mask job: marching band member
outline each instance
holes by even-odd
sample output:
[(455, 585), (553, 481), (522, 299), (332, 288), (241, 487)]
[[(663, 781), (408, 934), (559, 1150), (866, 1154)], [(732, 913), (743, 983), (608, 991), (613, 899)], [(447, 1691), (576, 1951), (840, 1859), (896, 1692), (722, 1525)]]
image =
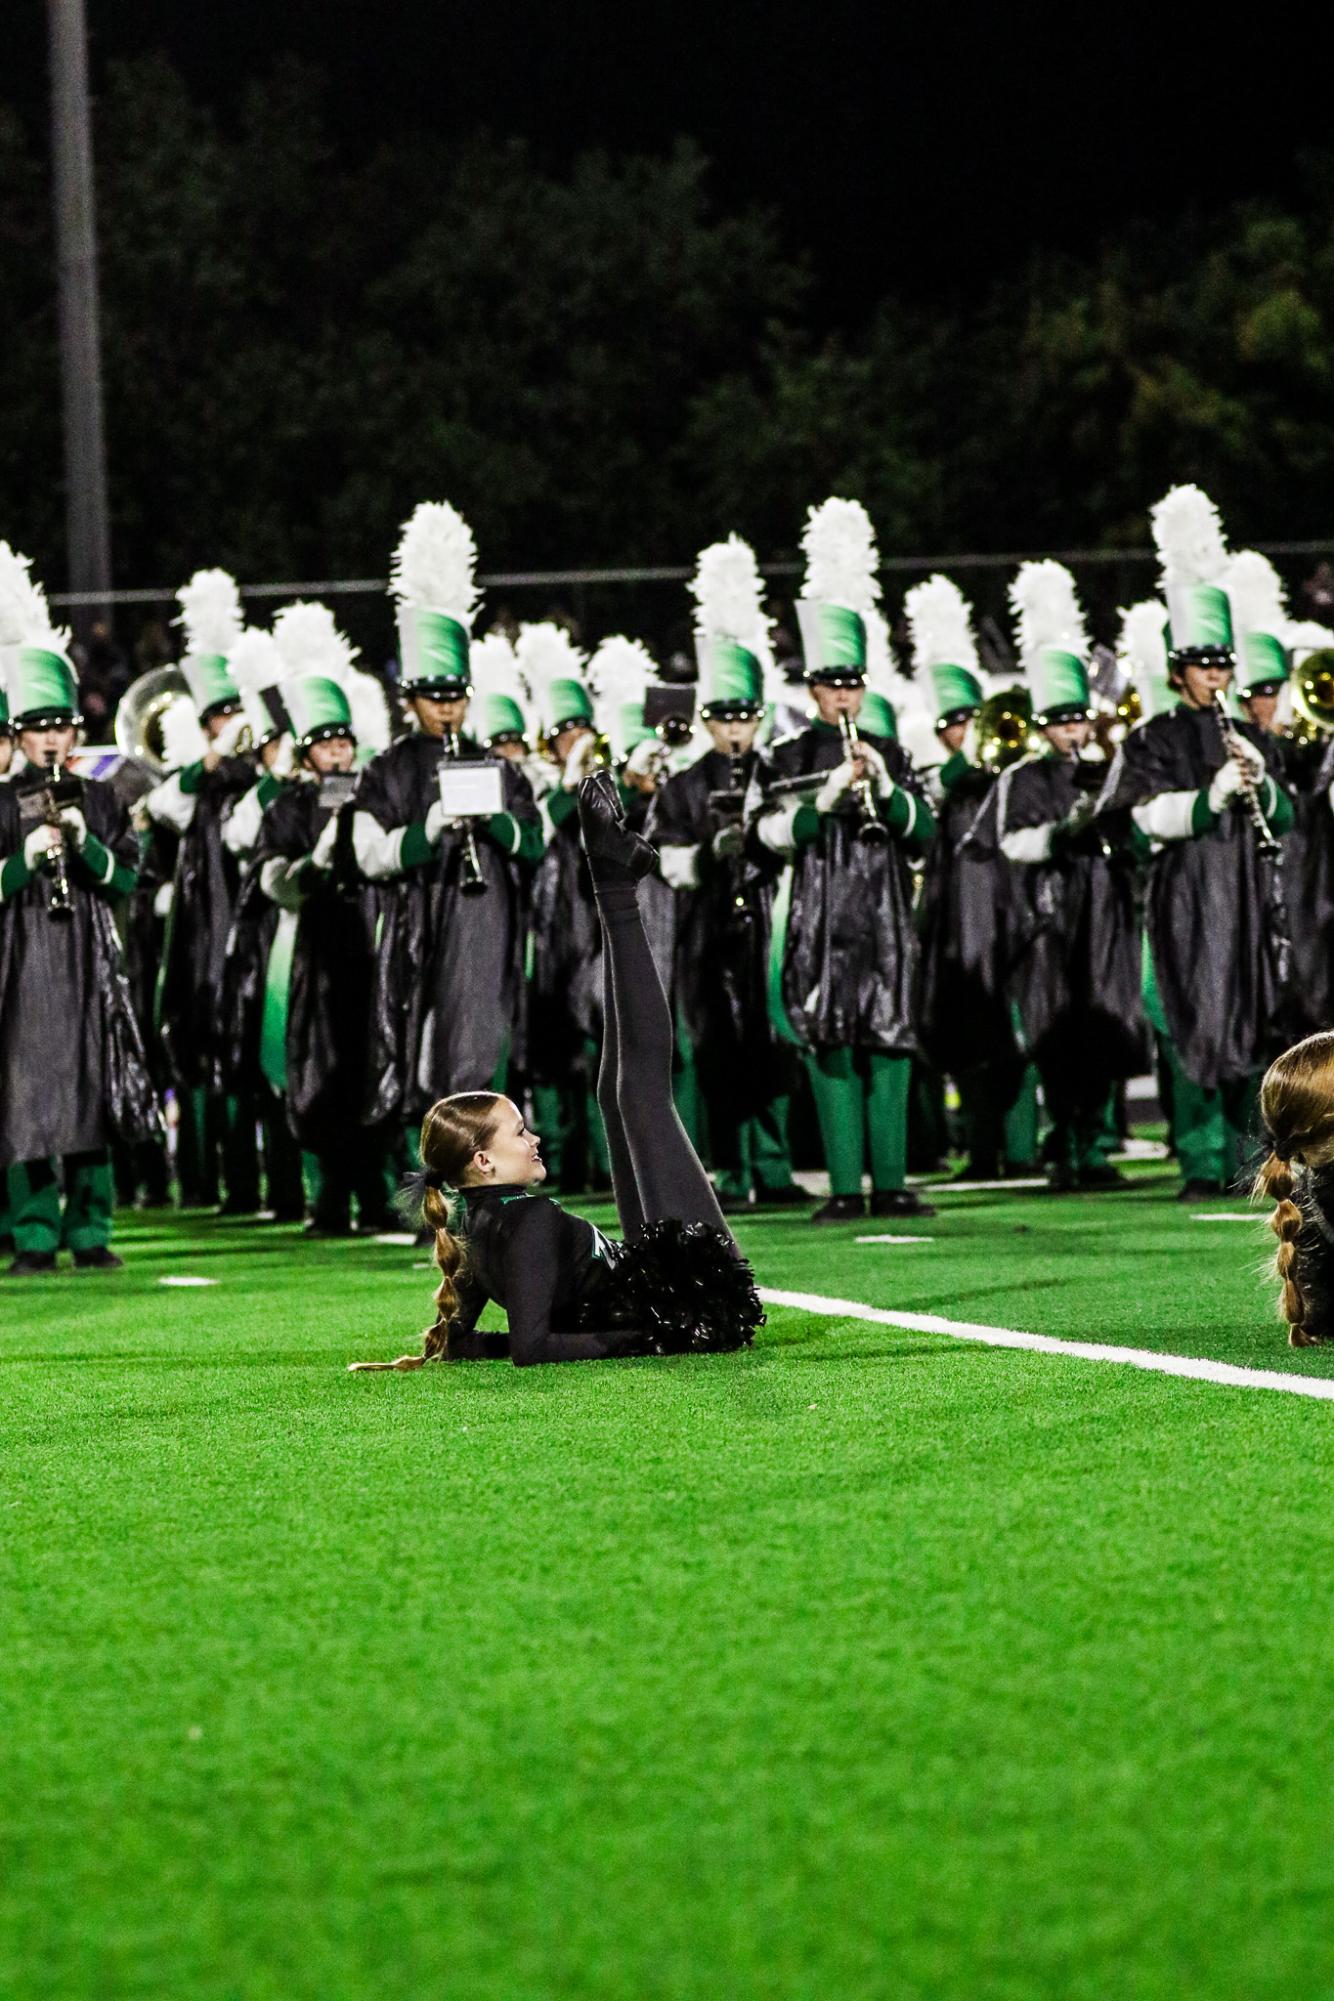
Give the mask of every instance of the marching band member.
[(1223, 705), (1235, 666), (1229, 599), (1220, 582), (1227, 557), (1216, 509), (1203, 491), (1177, 486), (1152, 511), (1153, 530), (1162, 560), (1170, 629), (1169, 673), (1179, 701), (1171, 712), (1145, 720), (1120, 746), (1098, 806), (1099, 819), (1128, 808), (1153, 849), (1149, 864), (1146, 926), (1151, 972), (1147, 1011), (1162, 1037), (1170, 1070), (1174, 1128), (1186, 1200), (1220, 1193), (1235, 1177), (1254, 1112), (1258, 1080), (1274, 1039), (1286, 974), (1286, 924), (1278, 853), (1293, 815), (1277, 749), (1248, 722), (1233, 723)]
[(916, 1043), (912, 1004), (915, 969), (910, 852), (926, 846), (935, 831), (931, 808), (906, 752), (889, 736), (859, 738), (856, 721), (865, 699), (869, 640), (887, 665), (888, 639), (878, 607), (877, 555), (871, 523), (859, 503), (833, 498), (810, 512), (803, 538), (807, 559), (805, 595), (797, 607), (816, 719), (799, 733), (772, 745), (752, 783), (748, 825), (758, 843), (787, 864), (775, 907), (773, 946), (784, 1030), (803, 1049), (817, 1107), (832, 1196), (811, 1218), (820, 1223), (855, 1219), (866, 1211), (861, 1183), (869, 1146), (875, 1217), (929, 1215), (928, 1206), (906, 1188), (906, 1132), (911, 1059)]
[(758, 760), (755, 747), (774, 666), (760, 578), (751, 547), (735, 535), (702, 551), (691, 589), (696, 599), (699, 712), (710, 746), (686, 768), (667, 776), (657, 790), (644, 831), (659, 851), (662, 877), (678, 895), (681, 907), (675, 965), (678, 999), (707, 1121), (708, 1147), (722, 1208), (802, 1205), (809, 1199), (792, 1177), (788, 1140), (791, 1047), (777, 1036), (768, 1014), (767, 975), (773, 896), (780, 869), (776, 856), (748, 853), (743, 823), (744, 799)]
[[(479, 743), (463, 733), (469, 697), (470, 627), (476, 606), (475, 545), (469, 526), (448, 503), (420, 503), (404, 528), (394, 559), (390, 590), (398, 604), (402, 694), (416, 727), (371, 760), (360, 774), (353, 812), (354, 853), (364, 876), (386, 889), (371, 1032), (371, 1073), (367, 1123), (411, 1125), (436, 1098), (500, 1081), (523, 1022), (524, 917), (529, 873), (541, 855), (540, 825), (528, 782), (511, 760), (483, 758)], [(494, 802), (480, 813), (453, 810), (444, 799), (472, 779)]]
[(1123, 1186), (1124, 1178), (1108, 1159), (1108, 1104), (1115, 1084), (1142, 1067), (1146, 1045), (1140, 1003), (1141, 956), (1128, 814), (1119, 828), (1092, 822), (1105, 764), (1080, 759), (1091, 738), (1086, 630), (1073, 579), (1062, 564), (1046, 561), (1022, 564), (1011, 586), (1020, 658), (1030, 692), (1034, 725), (1045, 746), (1003, 770), (967, 838), (968, 846), (1005, 857), (1013, 873), (1007, 943), (1008, 981), (1025, 1041), (1039, 1072), (1052, 1131), (1048, 1144), (1049, 1184), (1056, 1192)]
[(7, 694), (21, 760), (0, 790), (0, 1164), (6, 1169), (10, 1227), (16, 1252), (9, 1276), (37, 1276), (55, 1271), (59, 1250), (69, 1249), (77, 1270), (107, 1272), (122, 1266), (111, 1247), (114, 1189), (109, 1149), (114, 1136), (132, 1144), (162, 1131), (124, 972), (113, 910), (133, 889), (137, 845), (126, 807), (109, 784), (66, 772), (81, 717), (68, 633), (54, 630), (40, 598), (21, 643), (8, 649)]

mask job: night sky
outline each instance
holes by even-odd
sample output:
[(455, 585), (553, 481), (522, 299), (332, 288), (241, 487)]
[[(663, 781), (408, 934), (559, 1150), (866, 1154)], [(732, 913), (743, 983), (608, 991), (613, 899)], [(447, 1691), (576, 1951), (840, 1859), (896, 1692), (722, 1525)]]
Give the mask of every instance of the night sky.
[[(1034, 247), (1087, 249), (1121, 222), (1293, 189), (1301, 147), (1328, 142), (1328, 67), (1324, 50), (1282, 33), (1270, 9), (1224, 37), (1222, 10), (1200, 15), (1195, 44), (1164, 40), (1166, 22), (1180, 35), (1181, 10), (1129, 0), (1122, 4), (899, 8), (879, 0), (678, 0), (672, 5), (616, 7), (575, 0), (206, 0), (88, 0), (95, 69), (110, 57), (161, 48), (225, 116), (240, 84), (286, 51), (315, 62), (329, 75), (336, 124), (351, 157), (397, 126), (523, 134), (554, 167), (585, 147), (660, 150), (678, 133), (693, 135), (716, 163), (715, 196), (724, 207), (755, 200), (776, 210), (787, 246), (807, 252), (821, 281), (816, 312), (832, 324), (892, 291), (906, 297), (965, 296)], [(6, 10), (6, 98), (25, 98), (40, 117), (45, 89), (45, 13), (38, 0), (14, 0)]]

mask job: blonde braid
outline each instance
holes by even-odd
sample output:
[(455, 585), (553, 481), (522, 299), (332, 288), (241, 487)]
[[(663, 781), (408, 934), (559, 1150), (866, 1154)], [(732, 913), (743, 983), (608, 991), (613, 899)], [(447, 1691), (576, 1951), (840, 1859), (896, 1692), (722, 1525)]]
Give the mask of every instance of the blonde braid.
[(1321, 1337), (1306, 1327), (1309, 1306), (1298, 1275), (1298, 1240), (1304, 1220), (1301, 1210), (1293, 1199), (1295, 1186), (1289, 1162), (1272, 1151), (1257, 1172), (1256, 1191), (1276, 1203), (1268, 1225), (1278, 1241), (1274, 1268), (1281, 1284), (1279, 1315), (1287, 1322), (1289, 1343), (1294, 1347), (1318, 1345)]

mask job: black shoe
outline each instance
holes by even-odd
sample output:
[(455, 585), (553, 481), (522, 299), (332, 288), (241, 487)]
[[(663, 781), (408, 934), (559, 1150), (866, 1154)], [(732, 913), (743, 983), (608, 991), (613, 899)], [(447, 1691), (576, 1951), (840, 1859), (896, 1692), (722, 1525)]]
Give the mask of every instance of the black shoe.
[(1001, 1178), (1001, 1167), (997, 1160), (980, 1161), (970, 1158), (964, 1162), (953, 1178), (964, 1181), (992, 1182)]
[(1176, 1199), (1180, 1201), (1195, 1201), (1217, 1199), (1221, 1198), (1225, 1192), (1223, 1185), (1220, 1181), (1204, 1179), (1188, 1179), (1179, 1191)]
[(1078, 1187), (1087, 1190), (1099, 1190), (1122, 1189), (1131, 1186), (1130, 1178), (1109, 1162), (1077, 1170)]
[(757, 1207), (795, 1207), (808, 1205), (813, 1199), (807, 1191), (794, 1181), (781, 1187), (756, 1189), (754, 1199)]
[(124, 1261), (105, 1246), (98, 1246), (94, 1248), (73, 1252), (74, 1268), (79, 1271), (111, 1271), (124, 1269)]
[(621, 883), (632, 884), (657, 869), (658, 851), (627, 825), (614, 780), (606, 770), (598, 770), (582, 780), (578, 792), (578, 808), (582, 840), (595, 886)]
[(935, 1208), (921, 1199), (914, 1191), (907, 1189), (873, 1191), (870, 1202), (870, 1215), (877, 1218), (929, 1218), (935, 1216), (937, 1212)]
[(865, 1216), (865, 1204), (862, 1195), (834, 1195), (811, 1213), (809, 1220), (815, 1224), (838, 1223), (859, 1220)]
[(8, 1267), (6, 1275), (12, 1278), (23, 1278), (54, 1274), (57, 1266), (56, 1254), (51, 1252), (20, 1252)]
[(401, 1219), (386, 1210), (381, 1213), (370, 1214), (360, 1212), (356, 1226), (356, 1234), (370, 1237), (393, 1233), (399, 1233), (404, 1229)]
[(1075, 1169), (1068, 1162), (1057, 1162), (1048, 1166), (1046, 1173), (1048, 1191), (1055, 1194), (1065, 1194), (1075, 1192), (1078, 1185)]
[(754, 1206), (752, 1197), (748, 1194), (731, 1193), (727, 1194), (718, 1193), (717, 1197), (720, 1209), (725, 1214), (736, 1214), (748, 1211)]
[(303, 1236), (314, 1239), (348, 1238), (354, 1234), (350, 1218), (346, 1215), (322, 1215), (317, 1211), (303, 1226)]
[(254, 1218), (258, 1216), (260, 1207), (258, 1199), (250, 1200), (229, 1198), (218, 1204), (214, 1213), (219, 1218), (235, 1219), (242, 1218)]

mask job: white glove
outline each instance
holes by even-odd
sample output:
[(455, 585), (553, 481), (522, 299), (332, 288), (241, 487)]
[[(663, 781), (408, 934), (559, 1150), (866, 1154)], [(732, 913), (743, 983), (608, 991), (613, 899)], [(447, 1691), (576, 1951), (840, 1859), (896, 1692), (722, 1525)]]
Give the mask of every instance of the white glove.
[(815, 795), (813, 803), (817, 811), (823, 814), (832, 812), (850, 788), (852, 781), (851, 766), (844, 760), (832, 769)]
[(230, 757), (235, 751), (241, 737), (248, 727), (248, 720), (242, 710), (227, 719), (209, 746), (220, 758)]
[(334, 864), (335, 848), (338, 836), (339, 822), (338, 815), (333, 815), (320, 835), (310, 857), (311, 864), (318, 870), (325, 872), (331, 870)]
[(863, 742), (860, 749), (860, 755), (866, 765), (876, 797), (886, 801), (896, 789), (895, 782), (890, 775), (883, 755), (871, 745)]
[(744, 853), (745, 837), (742, 827), (736, 824), (729, 824), (718, 829), (712, 840), (712, 853), (718, 860), (731, 860)]
[(88, 837), (88, 828), (82, 811), (77, 806), (66, 806), (60, 811), (59, 818), (68, 838), (78, 850), (82, 850)]
[(584, 777), (588, 776), (594, 767), (593, 762), (597, 749), (597, 739), (591, 731), (579, 738), (567, 756), (562, 775), (562, 784), (565, 790), (576, 790)]
[(1221, 813), (1228, 804), (1239, 795), (1244, 781), (1243, 772), (1236, 761), (1230, 755), (1210, 783), (1208, 794), (1208, 804), (1213, 814)]
[(626, 761), (627, 770), (639, 776), (649, 776), (654, 772), (659, 761), (663, 746), (656, 736), (645, 739), (632, 750)]
[(61, 844), (61, 832), (43, 821), (33, 828), (25, 839), (23, 851), (25, 863), (30, 872), (35, 872), (43, 863), (50, 852)]
[(442, 802), (438, 800), (429, 808), (425, 822), (425, 832), (428, 841), (433, 847), (440, 842), (446, 822), (446, 818)]

